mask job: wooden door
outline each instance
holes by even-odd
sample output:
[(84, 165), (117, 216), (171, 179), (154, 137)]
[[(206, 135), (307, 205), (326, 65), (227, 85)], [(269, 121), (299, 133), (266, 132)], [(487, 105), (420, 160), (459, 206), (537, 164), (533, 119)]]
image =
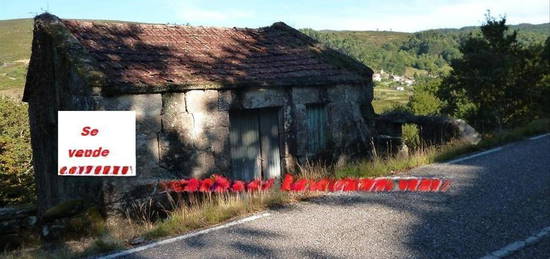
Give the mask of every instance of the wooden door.
[(278, 127), (279, 117), (278, 110), (275, 109), (265, 110), (259, 113), (260, 135), (262, 165), (263, 179), (275, 178), (280, 176), (280, 163), (279, 140), (279, 131)]
[(233, 179), (249, 181), (249, 180), (261, 178), (260, 149), (260, 142), (258, 124), (258, 119), (257, 115), (253, 113), (240, 112), (238, 113), (232, 113), (230, 117), (231, 121), (230, 138), (231, 153), (232, 173)]
[(256, 109), (230, 113), (230, 120), (231, 125), (230, 132), (231, 159), (232, 167), (232, 175), (233, 179), (244, 180), (248, 181), (254, 179), (266, 179), (280, 176), (280, 167), (279, 134), (278, 124), (279, 120), (279, 113), (277, 109)]

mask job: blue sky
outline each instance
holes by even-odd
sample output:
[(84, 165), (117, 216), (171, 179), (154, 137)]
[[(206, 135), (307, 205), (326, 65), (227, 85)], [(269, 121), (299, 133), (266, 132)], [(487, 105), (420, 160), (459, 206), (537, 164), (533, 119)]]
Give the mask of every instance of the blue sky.
[(282, 21), (296, 28), (330, 29), (343, 30), (387, 30), (411, 32), (435, 28), (455, 28), (472, 25), (480, 25), (486, 10), (490, 9), (493, 15), (506, 15), (509, 24), (526, 23), (549, 23), (549, 0), (458, 0), (454, 1), (444, 0), (366, 0), (362, 1), (354, 0), (295, 0), (261, 1), (257, 0), (229, 1), (210, 0), (206, 1), (184, 0), (91, 0), (87, 1), (65, 0), (1, 0), (0, 19), (7, 19), (31, 17), (46, 10), (62, 18), (101, 19), (161, 23), (170, 23), (213, 26), (235, 27), (256, 27), (267, 26), (277, 21)]

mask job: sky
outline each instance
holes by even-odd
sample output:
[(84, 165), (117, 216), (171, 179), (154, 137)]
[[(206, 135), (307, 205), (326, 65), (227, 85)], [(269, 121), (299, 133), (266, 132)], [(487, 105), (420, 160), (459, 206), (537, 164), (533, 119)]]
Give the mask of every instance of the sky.
[(457, 28), (482, 24), (486, 10), (491, 10), (492, 15), (498, 18), (503, 15), (507, 17), (508, 24), (529, 23), (537, 24), (550, 22), (550, 0), (378, 0), (301, 0), (276, 0), (266, 1), (252, 0), (230, 1), (208, 0), (204, 1), (188, 0), (90, 0), (86, 1), (70, 0), (0, 0), (0, 20), (31, 17), (42, 12), (47, 11), (62, 18), (118, 20), (155, 23), (187, 24), (196, 25), (230, 27), (247, 27), (252, 28), (266, 26), (278, 21), (282, 21), (295, 28), (329, 29), (338, 30), (385, 30), (411, 32), (439, 28)]

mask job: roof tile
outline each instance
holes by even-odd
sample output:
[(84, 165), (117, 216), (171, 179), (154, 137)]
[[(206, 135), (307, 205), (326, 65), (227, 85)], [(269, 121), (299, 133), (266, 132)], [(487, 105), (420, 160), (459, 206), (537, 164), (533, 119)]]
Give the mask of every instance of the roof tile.
[(365, 81), (364, 75), (359, 75), (356, 71), (333, 64), (322, 59), (311, 50), (312, 42), (287, 31), (278, 29), (273, 26), (258, 29), (217, 28), (123, 23), (96, 23), (72, 20), (62, 20), (69, 30), (92, 55), (100, 63), (99, 67), (107, 76), (107, 80), (115, 84), (160, 86), (170, 84), (232, 83), (251, 82), (263, 83), (268, 82), (292, 81), (299, 78), (307, 78), (307, 82), (314, 84), (321, 84), (331, 77), (346, 83)]

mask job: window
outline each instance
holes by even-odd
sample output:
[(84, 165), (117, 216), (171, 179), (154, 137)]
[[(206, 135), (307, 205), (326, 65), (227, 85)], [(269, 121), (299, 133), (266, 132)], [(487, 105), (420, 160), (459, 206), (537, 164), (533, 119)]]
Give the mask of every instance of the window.
[(326, 148), (326, 115), (325, 106), (316, 104), (314, 105), (306, 105), (306, 120), (308, 137), (307, 142), (307, 153), (310, 155), (318, 154), (321, 151)]

